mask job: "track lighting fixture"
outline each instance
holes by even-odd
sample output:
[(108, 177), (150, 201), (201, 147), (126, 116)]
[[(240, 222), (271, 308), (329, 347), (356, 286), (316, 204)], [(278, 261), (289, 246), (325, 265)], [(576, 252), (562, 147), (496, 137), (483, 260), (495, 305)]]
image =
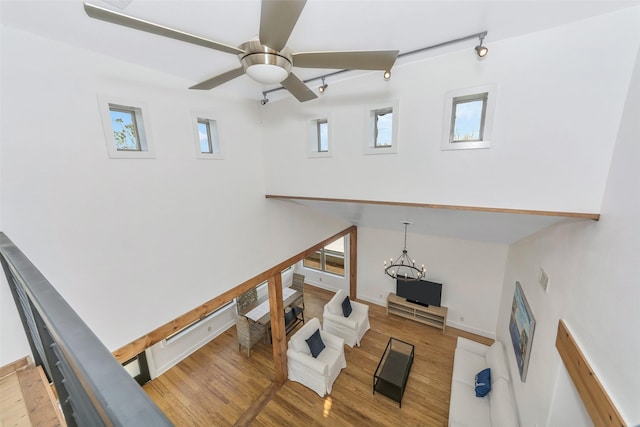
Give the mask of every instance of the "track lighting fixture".
[(266, 92), (263, 92), (263, 99), (260, 100), (260, 104), (262, 105), (266, 105), (269, 101), (269, 100), (266, 95)]
[[(474, 33), (458, 38), (445, 41), (424, 47), (398, 54), (396, 58), (401, 58), (407, 56), (421, 53), (446, 46), (456, 44), (462, 42), (479, 38), (479, 44), (475, 48), (476, 53), (480, 59), (484, 58), (488, 52), (488, 48), (483, 45), (484, 37), (488, 34), (487, 30), (482, 32)], [(328, 86), (325, 82), (325, 77), (331, 77), (351, 71), (351, 69), (344, 69), (307, 79), (302, 82), (306, 84), (313, 81), (322, 80), (322, 85), (318, 87), (319, 94), (323, 94), (326, 90)], [(266, 94), (286, 89), (282, 86), (267, 90), (262, 94), (266, 97), (261, 102), (263, 105), (267, 103)], [(390, 80), (391, 74), (391, 69), (389, 69), (384, 72), (383, 76), (385, 81)]]
[(479, 35), (479, 45), (475, 46), (475, 50), (479, 58), (484, 58), (487, 54), (489, 49), (485, 46), (483, 46), (483, 41), (486, 34), (487, 33), (483, 33)]
[(321, 78), (322, 82), (322, 85), (318, 87), (319, 93), (323, 94), (326, 90), (328, 87), (328, 86), (325, 82), (325, 78), (323, 77)]

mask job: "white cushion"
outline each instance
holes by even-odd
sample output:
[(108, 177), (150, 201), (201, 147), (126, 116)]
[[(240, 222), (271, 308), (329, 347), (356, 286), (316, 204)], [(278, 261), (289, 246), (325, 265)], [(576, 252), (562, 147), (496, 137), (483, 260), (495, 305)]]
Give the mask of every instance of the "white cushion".
[(327, 303), (326, 307), (330, 313), (338, 315), (343, 316), (342, 306), (342, 302), (347, 295), (345, 291), (340, 288), (328, 303)]
[(509, 382), (510, 377), (502, 345), (500, 342), (496, 341), (491, 345), (486, 354), (486, 361), (487, 365), (491, 370), (491, 377), (492, 385), (497, 379), (502, 378)]
[(334, 372), (341, 369), (339, 365), (341, 353), (337, 350), (330, 347), (325, 347), (318, 355), (316, 359), (321, 362), (329, 366), (329, 372)]
[(453, 381), (457, 381), (470, 386), (475, 387), (475, 375), (487, 367), (485, 357), (456, 347), (454, 359), (453, 376), (452, 374)]
[(293, 338), (289, 341), (292, 349), (297, 352), (302, 353), (309, 355), (311, 354), (310, 351), (308, 344), (304, 340), (300, 339)]
[(493, 383), (492, 388), (489, 394), (490, 402), (491, 425), (495, 427), (517, 427), (519, 424), (514, 408), (514, 403), (512, 399), (509, 383), (504, 378), (500, 378)]
[(479, 355), (484, 356), (489, 348), (489, 346), (463, 337), (458, 337), (457, 342), (456, 348), (457, 348), (478, 354)]
[(453, 380), (451, 387), (451, 397), (449, 417), (449, 425), (454, 425), (480, 427), (491, 427), (491, 415), (490, 402), (489, 398), (477, 398), (475, 395), (475, 388), (461, 382)]

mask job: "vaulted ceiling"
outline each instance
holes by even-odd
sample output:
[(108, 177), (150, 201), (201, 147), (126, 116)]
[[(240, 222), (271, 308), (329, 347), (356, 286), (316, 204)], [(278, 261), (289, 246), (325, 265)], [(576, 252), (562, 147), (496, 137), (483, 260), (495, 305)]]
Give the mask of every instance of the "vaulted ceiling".
[[(510, 1), (340, 0), (309, 0), (306, 5), (289, 39), (288, 46), (296, 52), (307, 51), (396, 49), (403, 53), (488, 30), (485, 42), (489, 47), (493, 41), (541, 30), (639, 4), (638, 1)], [(92, 19), (85, 14), (81, 0), (16, 1), (4, 0), (0, 3), (2, 24), (134, 63), (184, 79), (187, 87), (239, 66), (238, 58), (233, 55)], [(92, 4), (230, 45), (235, 47), (259, 34), (261, 2), (257, 0), (170, 1), (114, 0), (92, 0)], [(270, 89), (243, 76), (213, 90), (251, 99), (260, 98), (262, 90)], [(458, 44), (399, 59), (397, 65), (460, 49), (473, 49), (478, 40), (470, 40)], [(328, 73), (324, 70), (295, 68), (295, 72), (302, 80)]]
[[(484, 31), (489, 32), (484, 42), (490, 49), (492, 42), (546, 29), (624, 8), (640, 5), (640, 1), (489, 1), (319, 0), (308, 0), (287, 44), (295, 52), (308, 51), (396, 49), (404, 53)], [(122, 27), (93, 19), (86, 15), (81, 0), (18, 1), (4, 0), (0, 2), (1, 24), (159, 71), (184, 80), (184, 88), (239, 66), (238, 58), (234, 55)], [(370, 201), (313, 200), (293, 197), (286, 201), (302, 204), (357, 225), (401, 231), (400, 218), (418, 223), (410, 232), (504, 243), (512, 243), (544, 227), (572, 216), (559, 213), (514, 212), (427, 206), (396, 206)], [(93, 4), (230, 45), (235, 46), (257, 36), (260, 23), (261, 2), (257, 0), (231, 1), (188, 1), (92, 0)], [(222, 94), (257, 100), (262, 92), (279, 86), (263, 86), (244, 75), (209, 92), (213, 95)], [(472, 50), (478, 40), (469, 40), (398, 59), (397, 65), (463, 49)], [(333, 70), (294, 69), (301, 79), (313, 78)], [(353, 71), (345, 74), (351, 76), (365, 71)], [(278, 96), (291, 96), (283, 91)]]

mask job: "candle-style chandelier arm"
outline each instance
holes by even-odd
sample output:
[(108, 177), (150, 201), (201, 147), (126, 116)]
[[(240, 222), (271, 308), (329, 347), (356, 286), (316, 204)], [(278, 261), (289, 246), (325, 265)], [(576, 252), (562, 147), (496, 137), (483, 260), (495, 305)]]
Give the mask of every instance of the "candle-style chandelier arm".
[(391, 257), (388, 266), (386, 260), (384, 263), (384, 269), (386, 274), (395, 279), (412, 280), (419, 280), (424, 277), (426, 270), (423, 264), (420, 268), (415, 266), (415, 261), (410, 258), (406, 249), (407, 229), (409, 222), (402, 222), (405, 226), (404, 247), (402, 254), (394, 261)]

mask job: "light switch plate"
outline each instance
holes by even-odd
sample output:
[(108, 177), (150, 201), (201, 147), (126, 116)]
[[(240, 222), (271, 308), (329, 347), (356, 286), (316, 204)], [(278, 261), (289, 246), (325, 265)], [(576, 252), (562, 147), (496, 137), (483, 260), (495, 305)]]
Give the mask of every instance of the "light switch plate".
[(540, 270), (538, 280), (540, 284), (546, 293), (548, 290), (549, 278), (547, 274), (542, 267)]

